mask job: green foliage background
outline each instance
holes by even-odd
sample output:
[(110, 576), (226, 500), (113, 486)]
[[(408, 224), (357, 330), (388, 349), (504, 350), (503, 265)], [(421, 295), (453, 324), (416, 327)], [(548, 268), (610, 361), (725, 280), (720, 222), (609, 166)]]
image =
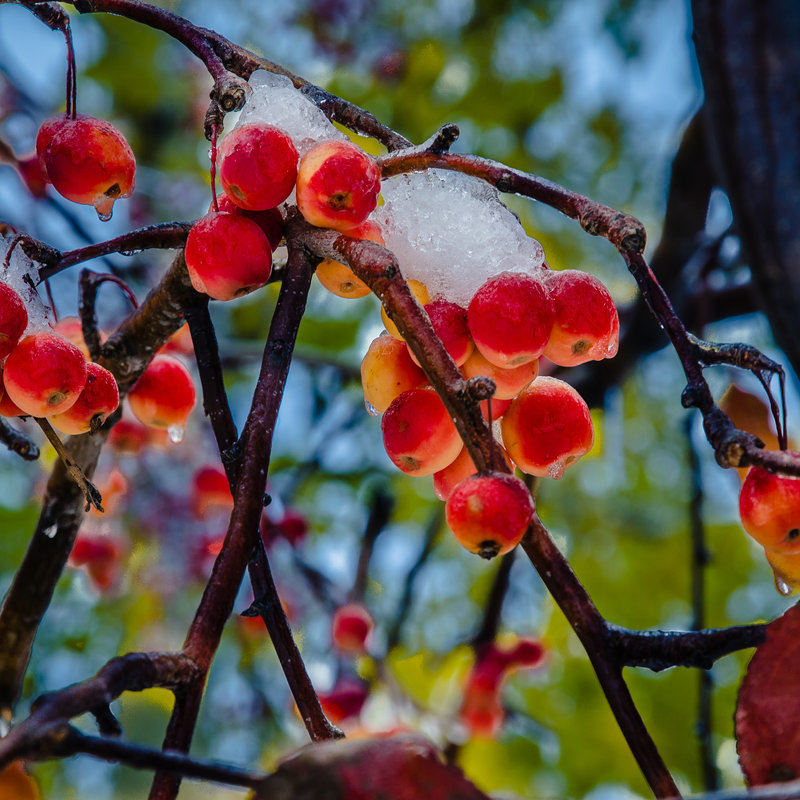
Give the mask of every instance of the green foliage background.
[[(458, 147), (547, 177), (640, 217), (656, 243), (670, 158), (699, 93), (693, 79), (685, 8), (678, 0), (430, 1), (307, 0), (293, 4), (190, 0), (162, 4), (215, 29), (369, 109), (413, 141), (423, 141), (442, 123), (455, 120), (463, 130)], [(599, 435), (596, 451), (557, 482), (543, 482), (538, 509), (603, 614), (616, 623), (638, 628), (688, 628), (691, 623), (688, 447), (702, 454), (708, 546), (708, 626), (721, 626), (772, 618), (788, 605), (772, 589), (769, 571), (736, 522), (736, 478), (713, 465), (693, 415), (679, 407), (680, 376), (674, 356), (666, 350), (649, 357), (595, 412)], [(375, 554), (366, 600), (384, 634), (394, 617), (404, 578), (422, 544), (425, 527), (439, 508), (427, 480), (412, 481), (390, 469), (380, 447), (378, 423), (364, 412), (357, 377), (360, 357), (381, 324), (373, 297), (348, 304), (314, 286), (276, 444), (270, 492), (308, 516), (313, 530), (300, 555), (330, 580), (332, 597), (342, 599), (349, 588), (370, 493), (382, 486), (395, 497), (395, 512)], [(39, 634), (25, 699), (91, 675), (116, 652), (179, 646), (202, 588), (182, 564), (193, 523), (180, 510), (194, 466), (214, 458), (209, 432), (198, 411), (183, 445), (123, 463), (132, 497), (120, 524), (130, 544), (127, 577), (115, 595), (94, 595), (83, 574), (70, 569)], [(518, 557), (503, 614), (503, 630), (543, 637), (549, 654), (543, 669), (515, 674), (504, 693), (510, 717), (498, 739), (466, 742), (458, 762), (482, 788), (530, 797), (602, 797), (611, 789), (649, 795), (580, 647), (524, 557)], [(192, 57), (161, 34), (112, 16), (75, 17), (81, 111), (111, 117), (127, 131), (140, 166), (136, 195), (112, 223), (122, 228), (154, 221), (196, 218), (208, 202), (206, 148), (201, 129), (210, 81)], [(397, 704), (385, 686), (375, 692), (372, 720), (411, 724), (443, 741), (452, 731), (460, 684), (471, 659), (464, 644), (476, 630), (495, 567), (468, 556), (444, 531), (417, 584), (400, 645), (385, 661), (390, 683), (414, 700)], [(305, 742), (269, 643), (252, 641), (232, 623), (215, 664), (194, 753), (269, 768), (282, 753)], [(683, 789), (701, 790), (696, 724), (698, 674), (676, 668), (660, 675), (630, 670), (626, 674), (645, 721)], [(602, 276), (623, 309), (634, 296), (634, 285), (613, 249), (549, 210), (507, 198), (555, 267), (578, 267)], [(273, 287), (214, 311), (237, 419), (242, 423), (277, 290)], [(273, 556), (313, 678), (325, 689), (339, 669), (329, 651), (328, 607), (303, 586), (293, 554), (278, 546)], [(7, 586), (33, 528), (43, 473), (2, 454), (0, 464), (10, 490), (0, 508), (0, 589)], [(35, 767), (46, 797), (145, 797), (149, 776), (80, 759)], [(724, 659), (715, 668), (713, 744), (726, 786), (740, 783), (732, 738), (732, 713), (746, 654)], [(120, 714), (129, 739), (157, 746), (169, 711), (169, 695), (152, 692), (124, 698)], [(52, 88), (3, 120), (4, 132), (22, 144), (58, 105), (61, 78), (54, 60)], [(62, 248), (74, 236), (27, 203), (15, 206), (0, 193), (0, 216)], [(18, 29), (56, 52), (62, 41), (41, 31), (21, 8), (1, 8), (0, 37)], [(119, 260), (141, 291), (163, 271), (167, 259), (151, 255)], [(754, 317), (717, 330), (772, 348), (764, 323)], [(75, 313), (75, 275), (55, 282), (62, 314)], [(185, 784), (181, 798), (238, 798), (239, 792)], [(124, 310), (112, 299), (104, 309), (111, 326)], [(354, 666), (365, 677), (376, 676), (376, 664), (365, 659)], [(80, 217), (94, 238), (109, 238), (89, 217)], [(13, 79), (31, 68), (1, 61)], [(655, 81), (650, 95), (642, 96), (642, 73)], [(720, 390), (730, 376), (715, 377)]]

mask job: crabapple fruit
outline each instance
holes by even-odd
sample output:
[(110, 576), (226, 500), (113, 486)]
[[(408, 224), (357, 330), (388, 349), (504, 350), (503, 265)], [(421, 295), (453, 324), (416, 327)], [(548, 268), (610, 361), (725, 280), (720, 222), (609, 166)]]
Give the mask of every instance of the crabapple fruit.
[[(424, 307), (430, 319), (434, 330), (449, 354), (457, 366), (462, 366), (470, 357), (474, 350), (474, 346), (467, 323), (466, 309), (456, 304), (441, 298), (428, 303)], [(415, 363), (419, 363), (409, 348), (409, 354)]]
[(76, 402), (87, 380), (87, 362), (79, 348), (62, 336), (47, 332), (39, 332), (23, 338), (12, 351), (5, 362), (3, 377), (6, 392), (11, 400), (23, 413), (38, 417), (47, 417), (65, 411)]
[(405, 473), (420, 476), (430, 475), (454, 461), (461, 449), (462, 443), (454, 424), (440, 398), (432, 388), (420, 388), (407, 391), (396, 397), (383, 416), (381, 423), (384, 447), (392, 462)]
[[(250, 211), (237, 206), (226, 194), (222, 193), (217, 196), (217, 211), (226, 212), (246, 217), (254, 222), (259, 226), (266, 236), (273, 252), (280, 244), (283, 237), (284, 227), (283, 217), (277, 207), (259, 211)], [(213, 203), (209, 209), (209, 213), (214, 212)]]
[(87, 362), (87, 373), (86, 382), (76, 401), (65, 411), (51, 416), (50, 420), (53, 426), (62, 432), (73, 435), (97, 431), (109, 415), (115, 411), (119, 404), (119, 393), (116, 381), (111, 372), (94, 362)]
[(40, 160), (36, 153), (20, 158), (19, 158), (16, 164), (16, 169), (21, 179), (32, 196), (41, 199), (47, 197), (47, 182), (43, 175)]
[(28, 316), (24, 302), (17, 292), (5, 283), (0, 282), (0, 359), (5, 358), (14, 348), (23, 334), (28, 323)]
[(272, 249), (266, 235), (256, 223), (246, 217), (226, 212), (211, 212), (193, 224), (186, 243), (185, 258), (192, 286), (199, 292), (203, 292), (217, 300), (229, 300), (246, 294), (262, 286), (268, 281), (272, 266)]
[[(60, 122), (53, 123), (54, 127), (51, 138), (47, 142), (47, 135), (41, 137), (44, 145), (43, 156), (47, 177), (57, 191), (68, 200), (94, 206), (100, 218), (105, 220), (110, 218), (114, 202), (121, 197), (127, 197), (133, 192), (135, 173), (135, 157), (123, 135), (109, 122), (89, 116), (79, 116), (74, 119), (61, 117)], [(39, 149), (39, 138), (37, 135), (37, 153)]]
[(742, 524), (746, 532), (766, 549), (784, 554), (800, 553), (800, 479), (787, 476), (773, 474), (759, 467), (752, 466), (748, 472), (741, 487), (739, 499), (739, 511)]
[(421, 387), (428, 382), (423, 370), (412, 361), (405, 343), (398, 340), (387, 334), (383, 334), (372, 341), (361, 363), (362, 387), (367, 408), (377, 413), (384, 413), (396, 397), (408, 390)]
[(172, 441), (180, 441), (187, 420), (195, 404), (196, 392), (192, 377), (182, 363), (173, 357), (166, 355), (157, 355), (152, 360), (144, 372), (131, 389), (128, 396), (131, 411), (141, 423), (149, 427), (169, 430)]
[[(487, 360), (479, 350), (475, 349), (472, 354), (462, 366), (461, 371), (465, 378), (484, 376), (491, 378), (494, 382), (496, 387), (493, 400), (511, 400), (538, 376), (539, 360), (535, 359), (514, 367), (506, 368), (498, 367)], [(495, 404), (493, 403), (493, 412), (495, 412)], [(501, 416), (495, 413), (495, 418)]]
[(315, 144), (301, 159), (298, 167), (296, 192), (298, 208), (306, 220), (315, 226), (332, 228), (346, 233), (364, 222), (376, 207), (380, 186), (380, 173), (374, 159), (353, 143), (330, 140)]
[(329, 692), (320, 692), (319, 697), (320, 704), (325, 715), (333, 724), (338, 725), (346, 720), (358, 717), (369, 696), (370, 689), (369, 684), (361, 680), (343, 679), (336, 684)]
[[(316, 268), (316, 275), (322, 285), (335, 295), (350, 299), (356, 299), (370, 294), (370, 289), (363, 281), (359, 279), (347, 265), (330, 259), (323, 259)], [(375, 242), (381, 245), (385, 244), (380, 227), (374, 220), (366, 220), (365, 222), (348, 232), (347, 235), (356, 238)]]
[(195, 472), (192, 481), (192, 510), (196, 517), (204, 517), (209, 510), (216, 509), (228, 512), (233, 507), (233, 499), (227, 475), (223, 469), (215, 466), (207, 466), (199, 469)]
[(221, 184), (225, 192), (235, 204), (248, 211), (262, 211), (274, 208), (288, 197), (294, 187), (297, 176), (298, 153), (290, 137), (278, 128), (262, 123), (247, 123), (237, 127), (222, 139), (219, 150), (219, 175)]
[(538, 476), (558, 478), (562, 476), (565, 469), (590, 450), (593, 444), (593, 427), (588, 406), (575, 389), (565, 382), (549, 377), (539, 377), (519, 393), (501, 419), (503, 442), (515, 464), (525, 473)]
[(488, 361), (502, 368), (514, 367), (538, 359), (544, 350), (551, 333), (555, 314), (552, 301), (543, 282), (527, 274), (507, 271), (492, 277), (481, 286), (471, 300), (468, 309), (468, 323), (476, 347)]
[(511, 475), (498, 472), (491, 472), (471, 476), (465, 479), (454, 488), (447, 501), (445, 510), (447, 523), (461, 545), (471, 552), (487, 559), (509, 552), (520, 542), (535, 512), (535, 503), (528, 489), (522, 481)]
[(354, 653), (360, 653), (365, 651), (368, 638), (374, 626), (374, 621), (363, 605), (356, 603), (349, 603), (337, 609), (333, 616), (332, 625), (332, 639), (335, 646), (342, 651)]
[(75, 541), (69, 559), (71, 565), (75, 567), (84, 567), (96, 588), (101, 591), (106, 591), (112, 588), (119, 579), (119, 571), (122, 549), (117, 541), (109, 535), (94, 533), (86, 533), (80, 532)]
[(546, 285), (554, 305), (555, 321), (543, 355), (556, 364), (565, 367), (576, 366), (591, 360), (601, 360), (616, 355), (619, 337), (619, 320), (613, 300), (602, 282), (594, 276), (579, 270), (569, 269), (547, 273)]
[[(406, 282), (408, 287), (421, 306), (425, 306), (431, 301), (427, 287), (419, 281), (413, 279)], [(405, 341), (394, 322), (390, 319), (383, 305), (381, 308), (381, 317), (385, 327), (389, 334), (400, 341)]]

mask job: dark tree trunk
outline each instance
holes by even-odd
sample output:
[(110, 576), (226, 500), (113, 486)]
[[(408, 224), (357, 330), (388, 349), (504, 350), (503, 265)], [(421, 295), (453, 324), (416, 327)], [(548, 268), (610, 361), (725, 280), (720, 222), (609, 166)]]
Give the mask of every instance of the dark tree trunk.
[(800, 2), (796, 0), (693, 0), (694, 37), (705, 93), (710, 152), (731, 202), (736, 226), (750, 264), (761, 307), (769, 319), (777, 343), (784, 350), (796, 373), (800, 372)]

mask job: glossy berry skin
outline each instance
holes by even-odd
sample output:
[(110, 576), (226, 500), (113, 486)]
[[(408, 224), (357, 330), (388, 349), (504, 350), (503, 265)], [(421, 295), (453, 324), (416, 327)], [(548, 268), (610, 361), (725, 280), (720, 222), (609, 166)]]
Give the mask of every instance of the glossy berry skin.
[[(245, 217), (256, 223), (265, 234), (274, 253), (283, 238), (284, 228), (284, 220), (278, 208), (271, 208), (261, 211), (249, 211), (238, 206), (225, 194), (221, 193), (217, 197), (218, 211), (231, 213)], [(213, 206), (209, 210), (209, 214), (215, 211)]]
[[(67, 114), (59, 114), (47, 118), (41, 125), (37, 133), (35, 144), (36, 153), (39, 160), (42, 177), (48, 184), (50, 182), (47, 172), (45, 160), (45, 154), (48, 146), (55, 135), (60, 131), (63, 126), (72, 120)], [(88, 115), (78, 114), (75, 119), (86, 119)]]
[(196, 402), (196, 391), (192, 377), (180, 361), (168, 355), (155, 356), (143, 374), (129, 392), (128, 397), (131, 410), (138, 420), (146, 426), (160, 429), (183, 428)]
[(64, 337), (54, 333), (40, 332), (23, 338), (6, 359), (3, 376), (4, 384), (9, 398), (23, 413), (38, 417), (46, 417), (65, 411), (76, 402), (87, 380), (87, 363), (81, 351)]
[(197, 221), (192, 228), (186, 241), (185, 258), (191, 282), (196, 290), (207, 294), (215, 300), (230, 300), (248, 293), (262, 286), (268, 281), (272, 266), (272, 249), (266, 236), (257, 224), (243, 216), (225, 212), (212, 212)]
[(61, 195), (74, 202), (94, 206), (101, 218), (106, 219), (110, 217), (114, 202), (121, 197), (127, 197), (133, 192), (135, 173), (135, 157), (125, 138), (113, 125), (102, 119), (80, 116), (75, 120), (67, 119), (59, 126), (44, 150), (44, 161), (48, 178)]
[(381, 420), (384, 447), (392, 462), (405, 473), (420, 476), (429, 475), (447, 466), (457, 457), (462, 447), (462, 442), (449, 414), (435, 391), (428, 388), (408, 390), (394, 399)]
[(347, 232), (363, 223), (376, 207), (380, 186), (380, 174), (374, 159), (353, 143), (338, 141), (323, 141), (312, 147), (300, 161), (297, 177), (297, 205), (303, 216), (310, 224)]
[(87, 362), (87, 376), (85, 385), (75, 403), (65, 411), (50, 417), (51, 424), (61, 432), (73, 435), (96, 431), (110, 414), (116, 410), (119, 404), (119, 394), (116, 381), (113, 374), (95, 362)]
[(565, 469), (590, 450), (593, 444), (593, 428), (589, 408), (576, 390), (564, 382), (551, 377), (539, 377), (523, 390), (513, 401), (501, 419), (503, 442), (515, 464), (525, 473), (538, 476), (558, 478), (562, 476)]
[(332, 639), (335, 646), (341, 651), (355, 653), (365, 652), (368, 638), (374, 626), (372, 618), (368, 611), (361, 605), (356, 603), (351, 603), (338, 608), (334, 614), (332, 622)]
[(564, 270), (548, 273), (546, 284), (555, 308), (555, 319), (549, 340), (543, 354), (557, 365), (568, 367), (575, 366), (593, 360), (601, 360), (616, 355), (619, 337), (619, 320), (614, 303), (605, 286), (594, 276), (578, 270)]
[(365, 403), (373, 412), (382, 413), (387, 410), (396, 397), (406, 391), (424, 386), (428, 381), (422, 369), (413, 362), (405, 343), (398, 340), (387, 334), (383, 334), (372, 341), (361, 363), (361, 374)]
[(783, 554), (800, 553), (800, 479), (773, 474), (759, 467), (751, 467), (745, 478), (740, 491), (739, 504), (740, 518), (745, 531), (754, 539), (767, 549)]
[(493, 472), (468, 477), (456, 486), (448, 498), (445, 509), (447, 522), (460, 544), (470, 551), (488, 559), (508, 552), (519, 543), (533, 517), (535, 506), (532, 496), (524, 483), (514, 476), (503, 473)]
[(17, 344), (23, 333), (28, 323), (28, 316), (24, 303), (18, 293), (5, 283), (0, 282), (0, 359), (5, 358)]
[(274, 208), (285, 200), (295, 186), (297, 174), (298, 153), (290, 137), (278, 128), (262, 123), (248, 123), (237, 127), (222, 139), (219, 150), (219, 177), (224, 191), (237, 206), (250, 211), (261, 211)]
[(524, 273), (504, 272), (491, 278), (479, 288), (468, 306), (468, 323), (476, 347), (489, 362), (503, 368), (515, 367), (539, 358), (543, 352), (550, 336), (555, 314), (552, 302), (544, 283)]

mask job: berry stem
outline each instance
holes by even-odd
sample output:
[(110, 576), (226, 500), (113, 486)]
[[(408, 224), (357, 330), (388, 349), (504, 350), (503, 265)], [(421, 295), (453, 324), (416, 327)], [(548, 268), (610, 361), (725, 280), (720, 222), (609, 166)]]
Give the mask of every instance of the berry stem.
[(34, 417), (37, 423), (58, 454), (68, 474), (80, 488), (84, 495), (86, 502), (85, 511), (92, 507), (103, 513), (102, 498), (99, 491), (86, 477), (78, 464), (71, 456), (48, 420), (40, 417)]
[(218, 128), (215, 124), (212, 128), (210, 144), (210, 181), (212, 200), (212, 204), (215, 212), (219, 214), (219, 207), (216, 189), (216, 172), (217, 150)]

